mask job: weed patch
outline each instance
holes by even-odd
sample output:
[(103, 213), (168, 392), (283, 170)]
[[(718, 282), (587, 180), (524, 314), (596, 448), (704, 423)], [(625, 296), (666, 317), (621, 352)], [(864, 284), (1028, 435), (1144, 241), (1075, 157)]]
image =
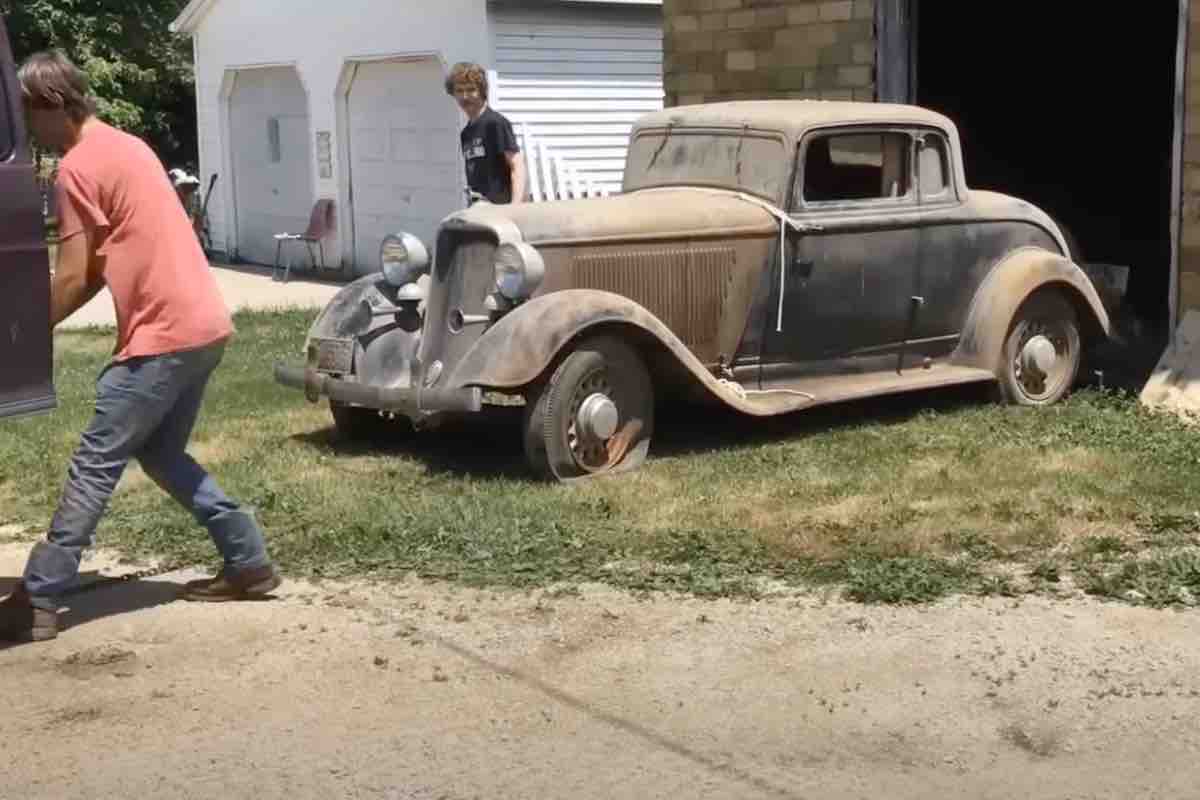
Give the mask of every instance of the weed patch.
[[(192, 450), (230, 495), (252, 508), (267, 532), (274, 557), (292, 574), (328, 577), (417, 575), (476, 586), (565, 587), (596, 580), (638, 591), (679, 590), (702, 596), (758, 597), (769, 587), (832, 587), (863, 603), (919, 603), (962, 592), (1007, 596), (1081, 586), (1092, 593), (1156, 606), (1190, 603), (1200, 584), (1195, 547), (1200, 541), (1200, 436), (1170, 416), (1146, 413), (1132, 395), (1086, 390), (1051, 408), (1000, 407), (968, 394), (932, 393), (883, 398), (764, 420), (712, 409), (674, 409), (660, 418), (650, 460), (638, 472), (567, 487), (532, 481), (520, 450), (519, 409), (491, 409), (476, 420), (414, 437), (348, 444), (337, 436), (327, 408), (273, 382), (273, 364), (296, 359), (314, 311), (238, 313), (238, 331), (208, 389)], [(112, 332), (93, 330), (57, 335), (55, 378), (61, 404), (55, 414), (0, 425), (0, 530), (31, 539), (44, 528), (60, 496), (67, 461), (92, 410), (94, 383), (112, 345)], [(215, 561), (208, 538), (188, 515), (133, 469), (97, 533), (100, 544), (175, 563)]]

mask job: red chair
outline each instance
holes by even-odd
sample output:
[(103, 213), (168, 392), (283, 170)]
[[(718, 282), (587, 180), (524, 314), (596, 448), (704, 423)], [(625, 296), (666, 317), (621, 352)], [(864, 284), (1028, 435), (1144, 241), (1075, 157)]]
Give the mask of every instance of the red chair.
[[(312, 246), (316, 243), (320, 256), (320, 268), (325, 269), (325, 260), (323, 248), (323, 240), (334, 228), (334, 200), (327, 198), (321, 198), (314, 204), (307, 229), (302, 233), (280, 233), (273, 235), (277, 243), (272, 276), (272, 280), (278, 280), (282, 248), (285, 242), (294, 241), (304, 242), (309, 254), (311, 267), (315, 270), (319, 265)], [(290, 257), (283, 268), (282, 281), (287, 282), (292, 265)]]

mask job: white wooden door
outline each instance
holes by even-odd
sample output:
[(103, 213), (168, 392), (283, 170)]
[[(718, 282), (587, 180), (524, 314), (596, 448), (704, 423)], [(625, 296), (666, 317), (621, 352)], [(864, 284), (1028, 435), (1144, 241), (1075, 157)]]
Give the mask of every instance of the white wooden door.
[(445, 93), (443, 67), (437, 59), (367, 62), (357, 65), (347, 98), (355, 271), (363, 275), (378, 268), (379, 247), (385, 235), (403, 230), (418, 235), (432, 253), (438, 224), (447, 215), (464, 206), (463, 189), (465, 182), (459, 143), (461, 115), (453, 99)]
[(273, 263), (275, 249), (274, 234), (282, 232), (302, 232), (307, 226), (313, 203), (309, 111), (307, 95), (295, 69), (290, 66), (242, 70), (237, 73), (230, 101), (229, 115), (233, 161), (238, 256), (247, 261), (263, 264)]

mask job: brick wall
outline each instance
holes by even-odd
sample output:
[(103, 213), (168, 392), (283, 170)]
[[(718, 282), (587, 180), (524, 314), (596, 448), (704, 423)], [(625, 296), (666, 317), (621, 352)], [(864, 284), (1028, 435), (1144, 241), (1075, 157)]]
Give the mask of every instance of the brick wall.
[(875, 100), (875, 0), (664, 0), (664, 80), (667, 106), (736, 99), (791, 98), (846, 100)]
[(1183, 203), (1182, 247), (1180, 253), (1179, 273), (1180, 283), (1179, 309), (1180, 317), (1188, 310), (1200, 310), (1200, 0), (1191, 0), (1191, 8), (1185, 102), (1186, 108), (1182, 185)]

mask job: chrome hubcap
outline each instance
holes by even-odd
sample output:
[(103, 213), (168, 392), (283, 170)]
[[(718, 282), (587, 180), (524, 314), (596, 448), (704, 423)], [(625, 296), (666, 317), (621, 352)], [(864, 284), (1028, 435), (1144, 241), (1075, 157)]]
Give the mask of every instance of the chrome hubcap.
[(1014, 358), (1013, 365), (1014, 376), (1025, 395), (1035, 401), (1048, 397), (1060, 390), (1062, 385), (1069, 377), (1072, 362), (1075, 357), (1068, 332), (1059, 322), (1052, 320), (1039, 320), (1028, 324)]
[(1055, 345), (1047, 336), (1039, 334), (1030, 338), (1025, 344), (1021, 352), (1021, 359), (1024, 370), (1035, 374), (1040, 378), (1044, 378), (1052, 372), (1057, 362), (1058, 356)]
[(597, 370), (586, 377), (576, 390), (570, 408), (567, 442), (577, 464), (587, 471), (602, 470), (608, 461), (607, 442), (615, 432), (619, 422), (619, 413), (615, 404), (610, 398), (612, 390), (605, 370)]
[(604, 393), (594, 392), (587, 397), (580, 406), (576, 419), (578, 429), (582, 436), (594, 442), (604, 442), (615, 434), (619, 420), (616, 406)]

